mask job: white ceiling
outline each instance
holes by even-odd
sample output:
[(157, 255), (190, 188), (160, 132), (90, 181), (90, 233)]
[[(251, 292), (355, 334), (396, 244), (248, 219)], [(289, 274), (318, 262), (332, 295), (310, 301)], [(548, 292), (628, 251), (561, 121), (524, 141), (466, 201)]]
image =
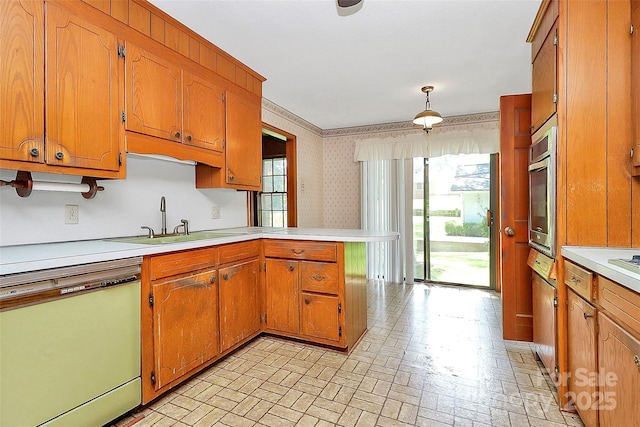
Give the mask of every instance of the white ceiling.
[(349, 15), (338, 9), (334, 0), (150, 0), (157, 6), (266, 78), (263, 88), (264, 97), (324, 130), (345, 127), (408, 121), (425, 108), (425, 97), (419, 89), (426, 84), (436, 86), (430, 97), (431, 108), (446, 116), (498, 111), (500, 95), (531, 92), (531, 47), (525, 41), (541, 0), (365, 0)]

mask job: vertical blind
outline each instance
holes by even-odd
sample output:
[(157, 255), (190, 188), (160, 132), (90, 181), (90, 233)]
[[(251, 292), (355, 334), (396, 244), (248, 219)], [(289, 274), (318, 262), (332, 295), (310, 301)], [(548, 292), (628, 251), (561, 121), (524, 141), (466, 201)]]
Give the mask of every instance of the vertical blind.
[(406, 245), (407, 240), (402, 238), (407, 233), (411, 234), (412, 198), (411, 190), (413, 163), (410, 158), (400, 160), (385, 160), (362, 162), (361, 167), (362, 187), (361, 185), (362, 228), (366, 230), (383, 231), (396, 231), (400, 233), (400, 240), (385, 242), (378, 242), (368, 243), (367, 252), (367, 277), (369, 278), (401, 283), (405, 280), (409, 283), (413, 283), (413, 261), (406, 255), (412, 255), (410, 238), (408, 251)]

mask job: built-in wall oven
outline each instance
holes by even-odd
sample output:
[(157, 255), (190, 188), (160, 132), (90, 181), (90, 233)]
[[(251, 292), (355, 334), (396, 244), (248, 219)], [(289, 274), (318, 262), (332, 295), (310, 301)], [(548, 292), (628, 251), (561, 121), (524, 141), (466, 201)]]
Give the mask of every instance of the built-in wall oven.
[(530, 196), (529, 209), (529, 244), (541, 252), (551, 257), (555, 257), (556, 251), (555, 233), (556, 185), (556, 153), (557, 131), (557, 118), (554, 114), (532, 137), (532, 144), (530, 148), (529, 165), (529, 192)]

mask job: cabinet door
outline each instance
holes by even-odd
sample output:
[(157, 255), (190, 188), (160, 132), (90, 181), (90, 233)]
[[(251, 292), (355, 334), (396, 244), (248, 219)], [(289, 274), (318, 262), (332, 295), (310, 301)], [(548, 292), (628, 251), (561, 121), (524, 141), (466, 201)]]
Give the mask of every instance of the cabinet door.
[(325, 339), (338, 342), (341, 338), (341, 331), (339, 319), (339, 300), (337, 296), (329, 295), (324, 295), (302, 292), (301, 297), (302, 301), (301, 306), (301, 319), (300, 324), (301, 334), (309, 337)]
[(616, 324), (605, 315), (599, 312), (598, 321), (600, 331), (598, 345), (598, 351), (601, 373), (600, 389), (601, 395), (600, 408), (600, 426), (605, 427), (634, 426), (640, 425), (640, 405), (638, 405), (638, 392), (640, 388), (640, 342)]
[(557, 91), (557, 47), (554, 42), (557, 32), (557, 23), (547, 35), (546, 38), (533, 62), (532, 71), (531, 122), (533, 131), (537, 130), (556, 110), (556, 102), (554, 102), (554, 96)]
[(131, 43), (127, 43), (125, 97), (127, 116), (125, 129), (148, 135), (181, 142), (182, 138), (182, 89), (181, 70), (171, 62), (162, 58)]
[(226, 99), (226, 183), (232, 186), (236, 186), (246, 189), (261, 189), (262, 156), (261, 127), (261, 106), (259, 102), (251, 102), (231, 92), (226, 92)]
[(536, 273), (534, 273), (532, 294), (533, 304), (533, 337), (535, 350), (543, 364), (553, 379), (556, 379), (555, 369), (556, 365), (556, 309), (555, 305), (556, 289), (544, 280)]
[(271, 330), (295, 333), (299, 333), (299, 291), (298, 278), (299, 270), (297, 261), (287, 260), (267, 259), (266, 264), (265, 287), (266, 298), (267, 328)]
[(220, 307), (220, 329), (221, 351), (225, 351), (240, 342), (256, 334), (260, 329), (260, 308), (258, 290), (258, 260), (256, 259), (219, 269), (220, 279), (219, 283)]
[(640, 81), (640, 0), (631, 0), (631, 21), (635, 30), (632, 37), (631, 70), (632, 109), (632, 136), (633, 160), (633, 165), (638, 168), (635, 175), (640, 174), (640, 85), (636, 83)]
[(36, 1), (0, 1), (0, 43), (3, 47), (0, 53), (0, 109), (0, 127), (2, 131), (0, 138), (0, 158), (11, 160), (44, 162), (44, 3)]
[(154, 305), (153, 310), (154, 348), (156, 379), (155, 389), (159, 389), (210, 359), (218, 354), (218, 298), (215, 271), (209, 271), (192, 276), (162, 282), (153, 286)]
[(183, 70), (184, 121), (184, 143), (214, 151), (221, 152), (223, 148), (225, 125), (225, 114), (223, 98), (223, 89), (206, 80)]
[(56, 165), (115, 171), (119, 170), (119, 148), (123, 137), (120, 113), (120, 70), (122, 66), (118, 56), (118, 41), (116, 35), (93, 24), (88, 20), (72, 14), (57, 3), (47, 3), (46, 33), (47, 37), (46, 64), (46, 126), (47, 130), (46, 149), (46, 163)]
[(582, 420), (586, 427), (597, 427), (597, 406), (599, 401), (595, 374), (597, 370), (596, 309), (572, 290), (568, 290), (568, 352), (569, 384), (570, 399), (578, 411)]

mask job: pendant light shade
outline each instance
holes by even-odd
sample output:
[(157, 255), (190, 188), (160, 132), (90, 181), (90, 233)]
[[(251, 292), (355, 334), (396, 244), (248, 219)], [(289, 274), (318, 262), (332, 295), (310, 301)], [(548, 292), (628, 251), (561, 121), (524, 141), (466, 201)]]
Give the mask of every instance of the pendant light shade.
[(430, 104), (429, 97), (429, 93), (435, 88), (432, 86), (426, 86), (421, 89), (423, 93), (426, 93), (426, 103), (425, 110), (417, 114), (413, 120), (413, 123), (422, 127), (427, 133), (431, 130), (434, 125), (441, 123), (443, 119), (439, 113), (431, 109)]

